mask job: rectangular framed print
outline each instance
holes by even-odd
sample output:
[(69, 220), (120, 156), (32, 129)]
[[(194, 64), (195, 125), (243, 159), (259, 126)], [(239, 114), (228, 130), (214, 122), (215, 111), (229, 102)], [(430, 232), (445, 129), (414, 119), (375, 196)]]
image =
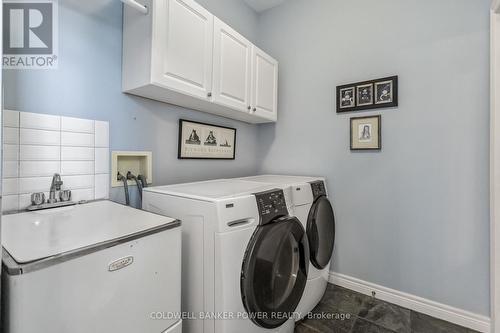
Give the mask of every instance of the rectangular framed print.
[(179, 132), (178, 155), (178, 159), (210, 159), (235, 160), (236, 133), (236, 129), (204, 123), (180, 119), (179, 124)]
[(395, 100), (397, 103), (395, 92), (397, 81), (393, 80), (387, 80), (385, 81), (374, 82), (375, 90), (375, 104), (378, 105), (393, 106)]
[(350, 119), (350, 150), (381, 150), (382, 146), (381, 141), (381, 115), (374, 116), (360, 117), (355, 117)]
[(337, 113), (360, 111), (372, 109), (395, 107), (398, 106), (398, 75), (389, 77), (337, 86)]
[(340, 89), (339, 104), (339, 108), (342, 109), (350, 109), (354, 107), (355, 107), (355, 88), (356, 87), (352, 86), (351, 87), (347, 87), (343, 88)]
[(357, 92), (357, 101), (356, 105), (359, 107), (364, 106), (369, 106), (373, 105), (373, 83), (368, 83), (370, 84), (365, 84), (356, 86)]

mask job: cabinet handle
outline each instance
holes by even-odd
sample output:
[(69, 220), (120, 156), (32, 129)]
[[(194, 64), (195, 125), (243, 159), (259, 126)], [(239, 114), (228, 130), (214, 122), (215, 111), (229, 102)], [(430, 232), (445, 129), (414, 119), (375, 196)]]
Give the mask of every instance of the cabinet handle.
[(251, 110), (251, 106), (248, 106), (247, 109), (250, 110)]
[(208, 92), (207, 95), (207, 97), (212, 97), (212, 93), (210, 92)]
[(257, 110), (254, 106), (253, 111), (255, 112)]

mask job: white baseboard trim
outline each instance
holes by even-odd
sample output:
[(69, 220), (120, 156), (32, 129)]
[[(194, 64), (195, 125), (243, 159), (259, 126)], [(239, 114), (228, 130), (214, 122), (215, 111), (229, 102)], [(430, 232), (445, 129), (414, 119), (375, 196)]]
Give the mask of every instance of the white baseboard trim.
[(375, 297), (381, 300), (418, 312), (440, 319), (465, 327), (484, 333), (490, 333), (490, 318), (485, 316), (476, 314), (426, 299), (413, 295), (385, 287), (368, 282), (352, 277), (334, 272), (330, 272), (329, 277), (329, 282), (336, 285), (370, 296), (375, 292)]

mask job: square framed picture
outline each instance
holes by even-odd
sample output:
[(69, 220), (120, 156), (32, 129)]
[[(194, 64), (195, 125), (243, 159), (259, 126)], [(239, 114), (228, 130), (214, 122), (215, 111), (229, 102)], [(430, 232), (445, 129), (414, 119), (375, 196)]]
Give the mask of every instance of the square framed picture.
[(355, 107), (355, 87), (353, 86), (354, 87), (341, 88), (339, 97), (340, 97), (339, 101), (340, 109), (352, 108)]
[(374, 116), (360, 117), (355, 117), (350, 119), (350, 150), (381, 150), (382, 146), (381, 141), (381, 115)]
[(236, 129), (234, 128), (220, 126), (204, 123), (180, 119), (179, 124), (179, 128), (178, 159), (212, 159), (235, 160), (236, 133)]
[(394, 99), (393, 98), (394, 84), (393, 80), (389, 80), (387, 81), (375, 82), (375, 104), (385, 104), (392, 103)]
[(373, 104), (373, 84), (371, 83), (369, 84), (359, 85), (356, 87), (357, 93), (357, 106), (368, 106)]

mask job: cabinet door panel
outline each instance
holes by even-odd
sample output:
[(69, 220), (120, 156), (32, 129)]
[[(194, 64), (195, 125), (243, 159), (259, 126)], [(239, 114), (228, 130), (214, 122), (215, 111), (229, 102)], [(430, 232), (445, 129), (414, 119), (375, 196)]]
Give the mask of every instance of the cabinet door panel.
[(252, 54), (253, 64), (252, 87), (252, 111), (255, 115), (272, 120), (277, 120), (277, 97), (278, 67), (277, 61), (272, 58), (261, 50), (254, 46)]
[(213, 93), (215, 102), (241, 111), (248, 112), (247, 108), (250, 104), (251, 64), (251, 43), (231, 28), (221, 21), (215, 18), (214, 25), (214, 48)]
[(168, 0), (157, 2), (156, 19), (158, 23), (158, 28), (154, 36), (159, 49), (157, 53), (153, 52), (157, 57), (154, 62), (153, 75), (158, 82), (170, 88), (202, 98), (207, 98), (207, 94), (211, 91), (213, 42), (213, 15), (192, 0)]

